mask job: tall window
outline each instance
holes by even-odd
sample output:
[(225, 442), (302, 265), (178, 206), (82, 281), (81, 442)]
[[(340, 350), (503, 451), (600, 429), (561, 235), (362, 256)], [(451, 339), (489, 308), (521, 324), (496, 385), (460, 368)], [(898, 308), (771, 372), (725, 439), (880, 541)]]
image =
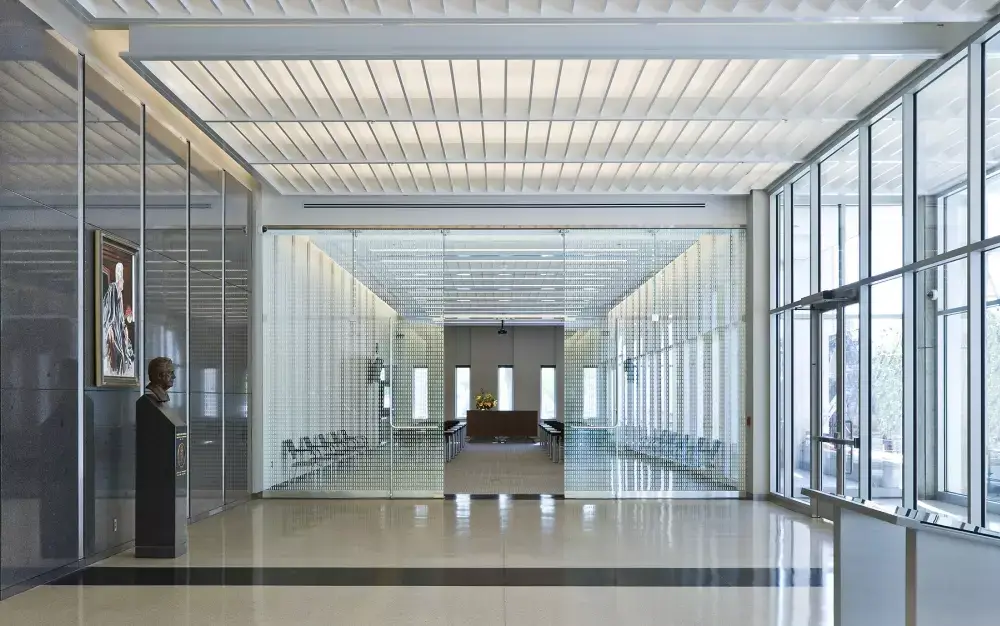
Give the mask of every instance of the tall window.
[(541, 388), (540, 417), (541, 420), (556, 420), (556, 368), (553, 366), (541, 366), (540, 390)]
[(903, 280), (897, 277), (871, 286), (871, 347), (870, 402), (872, 453), (871, 491), (873, 498), (902, 504), (904, 446), (903, 441), (904, 414), (902, 405), (904, 396), (903, 381), (904, 364), (903, 349)]
[(871, 233), (877, 233), (877, 243), (871, 246), (871, 275), (877, 275), (901, 267), (903, 263), (903, 216), (902, 212), (903, 178), (902, 154), (903, 150), (903, 131), (902, 108), (898, 107), (871, 126)]
[(598, 395), (598, 368), (586, 367), (583, 371), (584, 378), (583, 383), (583, 419), (592, 419), (597, 417)]
[(509, 411), (513, 410), (513, 366), (498, 366), (498, 389), (497, 394), (498, 410), (505, 411)]
[(413, 409), (413, 420), (427, 420), (429, 416), (428, 405), (428, 368), (419, 367), (413, 369), (413, 393), (412, 397)]
[(470, 370), (470, 366), (457, 366), (455, 369), (455, 419), (464, 420), (467, 418), (467, 413), (470, 409), (471, 405)]

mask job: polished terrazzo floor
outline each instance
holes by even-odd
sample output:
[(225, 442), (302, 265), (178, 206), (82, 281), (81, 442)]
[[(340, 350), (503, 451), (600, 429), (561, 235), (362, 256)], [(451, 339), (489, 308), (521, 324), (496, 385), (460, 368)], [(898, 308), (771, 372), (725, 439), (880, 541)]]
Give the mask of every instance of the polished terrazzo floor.
[(471, 494), (563, 494), (563, 464), (553, 463), (542, 446), (528, 443), (469, 443), (457, 456), (445, 465), (444, 480), (444, 492), (450, 494), (466, 493)]
[(832, 534), (829, 526), (766, 503), (742, 501), (594, 501), (499, 498), (483, 500), (462, 496), (447, 501), (256, 501), (190, 527), (190, 554), (172, 561), (140, 561), (125, 553), (79, 575), (0, 601), (1, 624), (153, 625), (266, 624), (296, 625), (495, 624), (581, 624), (719, 626), (832, 625)]

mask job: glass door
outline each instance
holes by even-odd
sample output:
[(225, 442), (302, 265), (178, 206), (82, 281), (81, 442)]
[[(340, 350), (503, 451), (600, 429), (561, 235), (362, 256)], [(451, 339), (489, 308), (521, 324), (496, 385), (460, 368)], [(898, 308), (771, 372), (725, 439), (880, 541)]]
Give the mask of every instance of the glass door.
[(818, 434), (813, 438), (811, 466), (811, 488), (829, 493), (857, 497), (860, 493), (860, 376), (859, 323), (860, 307), (854, 294), (843, 294), (836, 298), (828, 294), (826, 299), (809, 305), (811, 312), (812, 359), (811, 368), (812, 390), (812, 431)]

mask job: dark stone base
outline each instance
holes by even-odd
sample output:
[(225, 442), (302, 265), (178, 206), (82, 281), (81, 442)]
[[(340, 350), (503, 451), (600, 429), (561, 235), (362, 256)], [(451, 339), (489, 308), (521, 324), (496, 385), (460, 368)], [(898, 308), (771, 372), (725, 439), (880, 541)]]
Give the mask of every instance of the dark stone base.
[(147, 547), (136, 546), (134, 549), (134, 556), (137, 558), (155, 558), (168, 559), (177, 558), (187, 553), (186, 546), (171, 547), (173, 546), (145, 546)]

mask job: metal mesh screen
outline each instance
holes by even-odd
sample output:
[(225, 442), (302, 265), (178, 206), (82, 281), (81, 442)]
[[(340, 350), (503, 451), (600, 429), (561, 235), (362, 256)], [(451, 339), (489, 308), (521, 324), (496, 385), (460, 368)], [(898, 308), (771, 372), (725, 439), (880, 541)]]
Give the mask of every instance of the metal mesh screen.
[[(265, 381), (264, 468), (265, 485), (273, 495), (303, 495), (386, 497), (440, 496), (443, 492), (443, 449), (444, 377), (443, 334), (439, 319), (404, 318), (359, 279), (377, 288), (381, 285), (378, 268), (396, 256), (416, 254), (425, 248), (425, 241), (394, 254), (384, 253), (393, 233), (360, 233), (343, 231), (314, 236), (275, 235), (264, 237), (264, 265), (267, 269), (264, 326)], [(440, 233), (436, 250), (440, 254)]]
[[(565, 486), (569, 497), (629, 497), (695, 495), (736, 495), (744, 486), (745, 431), (742, 426), (744, 338), (744, 234), (742, 230), (698, 231), (673, 229), (652, 231), (618, 231), (619, 237), (597, 231), (565, 233), (566, 290), (565, 395), (567, 428)], [(573, 286), (577, 276), (602, 271), (614, 272), (617, 265), (647, 265), (662, 268), (637, 287), (622, 281), (619, 293), (606, 294), (618, 301), (612, 305)]]

